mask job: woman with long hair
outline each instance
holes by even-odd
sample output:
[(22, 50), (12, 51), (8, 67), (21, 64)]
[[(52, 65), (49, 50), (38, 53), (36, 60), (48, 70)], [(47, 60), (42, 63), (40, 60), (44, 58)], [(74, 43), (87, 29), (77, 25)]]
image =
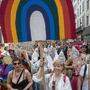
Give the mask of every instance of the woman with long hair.
[(8, 90), (16, 90), (14, 89), (21, 90), (33, 90), (31, 89), (32, 87), (32, 82), (33, 84), (30, 72), (26, 69), (24, 68), (23, 67), (21, 60), (19, 58), (15, 57), (13, 60), (12, 65), (13, 63), (14, 69), (15, 70), (10, 71), (8, 75), (7, 84), (7, 86)]

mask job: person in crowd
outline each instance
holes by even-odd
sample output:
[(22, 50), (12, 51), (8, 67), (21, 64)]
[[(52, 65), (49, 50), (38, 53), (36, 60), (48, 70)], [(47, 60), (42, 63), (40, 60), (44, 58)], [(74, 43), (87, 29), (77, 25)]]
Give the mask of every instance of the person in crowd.
[[(77, 58), (75, 62), (74, 61), (72, 66), (73, 68), (71, 83), (72, 87), (72, 90), (78, 90), (78, 80), (80, 69), (82, 65), (82, 61), (80, 57), (78, 58)], [(77, 62), (76, 63), (76, 61), (77, 61)]]
[(65, 63), (64, 67), (65, 67), (64, 73), (68, 76), (71, 81), (72, 79), (73, 70), (74, 66), (73, 68), (73, 63), (72, 59), (68, 59)]
[(45, 68), (46, 70), (44, 71), (48, 71), (52, 69), (53, 67), (53, 61), (51, 57), (49, 52), (48, 52), (47, 48), (44, 48), (44, 52), (45, 64)]
[(64, 62), (66, 61), (65, 54), (64, 56), (64, 51), (62, 49), (58, 54), (58, 48), (55, 52), (55, 55), (54, 60), (59, 59)]
[(90, 80), (90, 74), (89, 70), (90, 64), (90, 52), (87, 51), (87, 47), (85, 45), (81, 47), (81, 55), (83, 62), (83, 64), (80, 70), (78, 81), (79, 87), (78, 85), (78, 90), (90, 90), (89, 84)]
[(44, 59), (40, 59), (39, 71), (38, 69), (37, 73), (33, 74), (33, 79), (34, 83), (33, 86), (34, 90), (44, 90), (45, 85), (44, 78), (45, 80), (44, 73), (45, 75), (44, 70), (44, 63), (45, 65)]
[(26, 51), (22, 51), (24, 52), (21, 52), (20, 58), (22, 62), (22, 64), (26, 70), (27, 69), (31, 74), (31, 63), (30, 62)]
[(0, 68), (0, 90), (2, 89), (2, 84), (3, 80), (2, 75), (2, 70)]
[(50, 83), (49, 84), (50, 90), (72, 90), (69, 78), (65, 75), (63, 74), (63, 70), (64, 66), (63, 68), (63, 63), (60, 62), (60, 60), (55, 60), (53, 64), (54, 68), (53, 74), (52, 75), (50, 79)]
[(39, 54), (38, 53), (38, 48), (35, 48), (33, 53), (32, 56), (32, 62), (34, 63), (38, 61)]
[(20, 59), (16, 57), (15, 56), (12, 63), (14, 67), (14, 70), (10, 71), (8, 75), (7, 82), (7, 86), (8, 90), (33, 90), (31, 89), (32, 87), (32, 82), (33, 84), (30, 72), (24, 68), (23, 69), (22, 63)]
[(88, 72), (88, 68), (90, 65), (88, 64), (84, 64), (81, 68), (79, 75), (78, 82), (78, 90), (89, 90), (88, 87), (89, 87), (88, 84), (89, 86), (88, 81), (88, 77), (89, 79), (88, 75), (89, 73)]

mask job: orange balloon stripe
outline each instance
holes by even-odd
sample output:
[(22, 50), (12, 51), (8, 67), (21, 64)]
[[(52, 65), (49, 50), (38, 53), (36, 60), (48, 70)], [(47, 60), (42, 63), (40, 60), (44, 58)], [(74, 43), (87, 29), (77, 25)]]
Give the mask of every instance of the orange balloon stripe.
[(18, 42), (18, 38), (16, 28), (16, 15), (19, 3), (20, 3), (20, 0), (14, 0), (11, 11), (11, 30), (13, 38), (13, 42), (16, 43)]

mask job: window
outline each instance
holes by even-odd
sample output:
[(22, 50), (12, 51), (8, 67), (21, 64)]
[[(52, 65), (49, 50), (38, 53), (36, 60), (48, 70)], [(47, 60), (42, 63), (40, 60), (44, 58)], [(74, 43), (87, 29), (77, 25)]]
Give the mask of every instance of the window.
[(78, 0), (78, 4), (79, 4), (79, 0)]
[(73, 1), (75, 2), (76, 0)]
[(89, 16), (86, 16), (86, 24), (88, 27), (89, 23)]
[(84, 13), (84, 2), (83, 0), (82, 6), (82, 10)]
[(77, 20), (77, 29), (79, 26), (79, 20)]
[(89, 0), (87, 0), (87, 10), (89, 10)]
[(80, 26), (82, 26), (82, 22), (80, 17)]
[(80, 16), (81, 14), (81, 4), (80, 6)]
[(82, 18), (82, 23), (84, 27), (85, 25), (85, 15), (83, 15)]
[(79, 9), (77, 9), (77, 15), (79, 18)]

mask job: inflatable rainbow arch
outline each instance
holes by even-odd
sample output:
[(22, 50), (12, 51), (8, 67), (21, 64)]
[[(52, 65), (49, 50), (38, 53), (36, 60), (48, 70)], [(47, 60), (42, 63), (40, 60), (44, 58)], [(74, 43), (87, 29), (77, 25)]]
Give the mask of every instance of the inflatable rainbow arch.
[[(4, 39), (5, 42), (20, 42), (36, 40), (42, 39), (40, 40), (57, 40), (68, 39), (72, 39), (76, 38), (75, 20), (74, 12), (71, 0), (3, 0), (0, 7), (0, 24)], [(39, 39), (38, 38), (39, 36)]]

